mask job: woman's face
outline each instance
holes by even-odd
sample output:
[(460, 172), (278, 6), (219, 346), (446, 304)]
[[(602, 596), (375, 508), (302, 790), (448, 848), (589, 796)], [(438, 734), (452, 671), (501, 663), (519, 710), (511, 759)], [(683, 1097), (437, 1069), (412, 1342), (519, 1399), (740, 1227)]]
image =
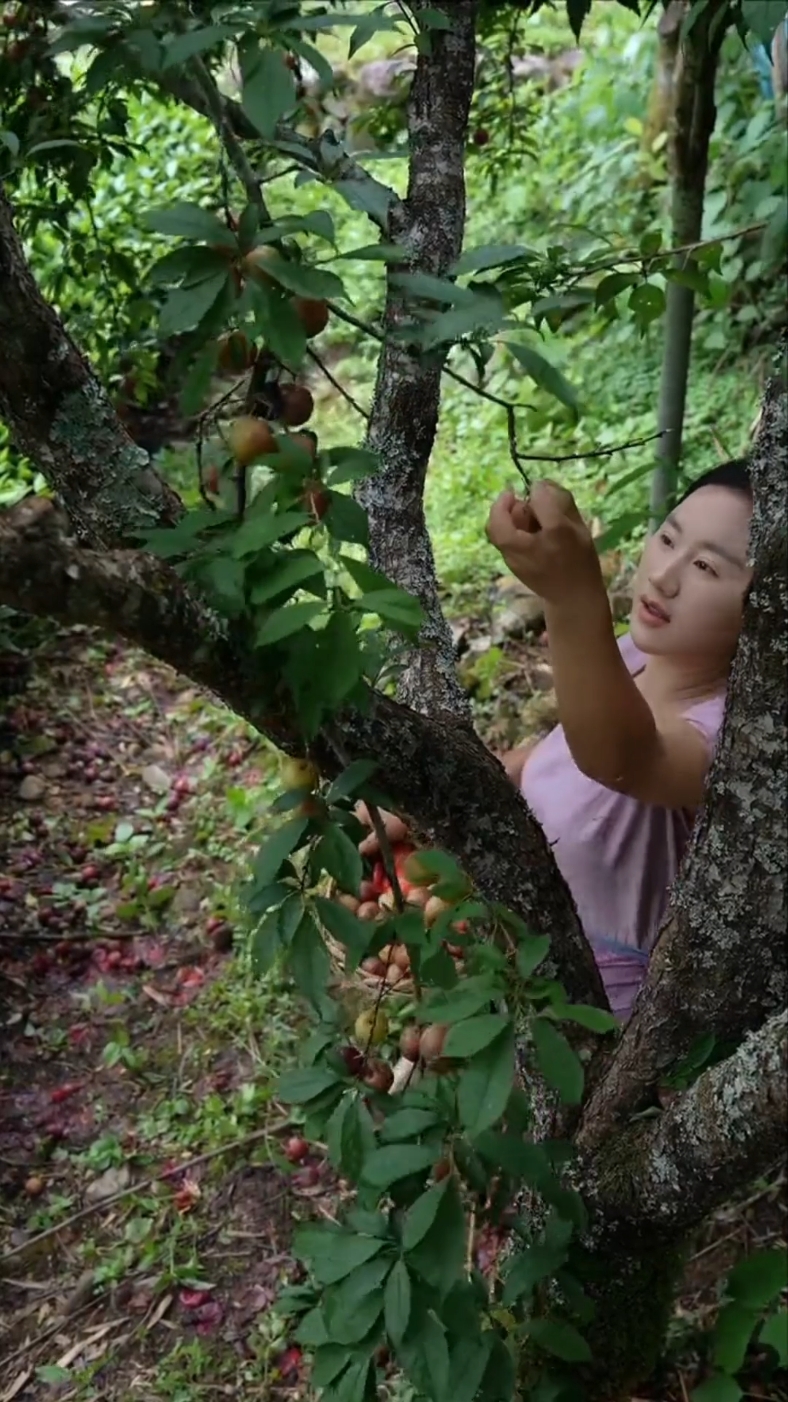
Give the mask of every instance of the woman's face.
[(669, 654), (719, 662), (720, 668), (726, 671), (733, 657), (741, 627), (744, 596), (752, 575), (747, 562), (752, 504), (745, 494), (717, 484), (700, 488), (679, 505), (646, 544), (635, 578), (630, 630), (635, 645), (646, 654)]

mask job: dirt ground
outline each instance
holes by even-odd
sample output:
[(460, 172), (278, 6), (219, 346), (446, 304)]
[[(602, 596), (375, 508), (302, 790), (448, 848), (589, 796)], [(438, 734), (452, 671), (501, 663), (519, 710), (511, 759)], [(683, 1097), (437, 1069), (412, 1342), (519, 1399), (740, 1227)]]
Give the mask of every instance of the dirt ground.
[[(29, 686), (0, 706), (0, 1402), (104, 1398), (105, 1402), (192, 1402), (212, 1396), (294, 1400), (310, 1396), (304, 1360), (272, 1305), (281, 1284), (300, 1278), (288, 1251), (294, 1223), (309, 1215), (333, 1215), (338, 1189), (317, 1151), (293, 1167), (282, 1153), (288, 1120), (271, 1088), (299, 1033), (299, 1009), (286, 988), (251, 980), (240, 935), (238, 885), (275, 780), (272, 756), (264, 742), (206, 697), (160, 665), (79, 630), (47, 633), (38, 649)], [(686, 1402), (702, 1371), (704, 1333), (716, 1309), (720, 1279), (743, 1251), (787, 1239), (784, 1179), (763, 1183), (705, 1227), (689, 1265), (662, 1369), (640, 1396), (665, 1402)], [(490, 646), (473, 648), (474, 628), (464, 627), (465, 669), (487, 739), (503, 746), (552, 721), (549, 675), (539, 641), (503, 641), (490, 665)], [(756, 1354), (748, 1373), (748, 1398), (788, 1399), (785, 1379), (767, 1377)], [(388, 1396), (407, 1398), (394, 1379)]]

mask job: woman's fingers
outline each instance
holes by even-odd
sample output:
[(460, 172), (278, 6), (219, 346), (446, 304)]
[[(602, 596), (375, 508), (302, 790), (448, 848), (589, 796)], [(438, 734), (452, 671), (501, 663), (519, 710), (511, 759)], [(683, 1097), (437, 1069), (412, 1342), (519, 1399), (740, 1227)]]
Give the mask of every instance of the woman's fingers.
[[(408, 835), (406, 824), (397, 816), (385, 810), (379, 810), (386, 834), (390, 842), (394, 844), (404, 841)], [(362, 841), (359, 845), (359, 850), (362, 855), (372, 855), (379, 852), (379, 840), (373, 829)], [(373, 824), (366, 803), (360, 802), (356, 805), (355, 814), (360, 822), (371, 829)]]

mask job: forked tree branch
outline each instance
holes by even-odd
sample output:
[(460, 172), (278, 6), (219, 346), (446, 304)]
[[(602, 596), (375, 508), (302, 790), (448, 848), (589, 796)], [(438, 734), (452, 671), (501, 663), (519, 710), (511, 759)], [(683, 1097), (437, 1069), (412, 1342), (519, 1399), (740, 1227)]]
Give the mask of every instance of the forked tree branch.
[[(347, 710), (335, 719), (350, 759), (375, 757), (379, 765), (375, 781), (427, 838), (453, 853), (485, 897), (509, 905), (529, 926), (552, 936), (552, 951), (542, 970), (546, 975), (561, 978), (572, 998), (605, 1006), (605, 996), (590, 949), (580, 929), (572, 900), (556, 869), (547, 841), (501, 767), (470, 727), (447, 718), (427, 718), (375, 692), (365, 713)], [(88, 624), (128, 640), (201, 684), (291, 754), (304, 748), (292, 721), (292, 708), (260, 654), (243, 653), (223, 625), (165, 562), (139, 551), (82, 550), (67, 534), (64, 515), (44, 499), (30, 498), (0, 515), (0, 603), (70, 625)], [(331, 777), (343, 767), (328, 736), (319, 738), (314, 749), (322, 771)]]

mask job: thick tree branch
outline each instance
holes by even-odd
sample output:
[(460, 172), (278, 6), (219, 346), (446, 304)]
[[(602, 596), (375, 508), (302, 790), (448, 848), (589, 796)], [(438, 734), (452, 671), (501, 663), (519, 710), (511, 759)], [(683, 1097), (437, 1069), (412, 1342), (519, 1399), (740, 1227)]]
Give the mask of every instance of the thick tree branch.
[(655, 1223), (660, 1232), (682, 1234), (726, 1202), (743, 1187), (767, 1173), (784, 1157), (788, 1133), (788, 1013), (784, 1009), (744, 1042), (732, 1056), (702, 1075), (662, 1116), (653, 1129), (650, 1121), (631, 1126), (602, 1149), (587, 1168), (594, 1197), (623, 1224)]
[(786, 696), (788, 692), (788, 410), (784, 361), (767, 391), (752, 460), (755, 501), (751, 537), (754, 577), (745, 610), (744, 625), (732, 671), (722, 735), (709, 781), (707, 802), (700, 815), (645, 984), (612, 1065), (586, 1112), (579, 1142), (592, 1145), (605, 1139), (618, 1119), (647, 1102), (660, 1076), (684, 1056), (702, 1035), (712, 1031), (721, 1043), (736, 1043), (788, 1000), (788, 950), (785, 939), (786, 879), (786, 806), (788, 802), (788, 744), (786, 734)]
[(405, 206), (391, 215), (389, 236), (407, 252), (407, 262), (390, 268), (384, 321), (385, 338), (379, 362), (367, 443), (381, 455), (382, 471), (358, 486), (358, 497), (369, 513), (372, 564), (420, 599), (427, 618), (417, 647), (411, 650), (398, 692), (403, 701), (432, 715), (444, 711), (468, 717), (470, 704), (456, 677), (453, 643), (440, 604), (432, 546), (424, 517), (423, 498), (426, 473), (438, 423), (443, 358), (424, 358), (396, 337), (412, 319), (412, 306), (396, 275), (404, 269), (445, 277), (461, 252), (465, 221), (464, 165), (468, 115), (475, 77), (475, 0), (455, 0), (448, 11), (453, 28), (432, 34), (430, 52), (420, 54), (409, 99), (410, 168)]
[[(547, 841), (502, 769), (470, 727), (445, 718), (426, 718), (376, 693), (366, 714), (348, 711), (336, 718), (350, 759), (374, 756), (378, 762), (377, 783), (430, 840), (452, 851), (486, 898), (509, 904), (530, 926), (552, 936), (552, 953), (543, 967), (546, 975), (561, 978), (572, 998), (606, 1006), (600, 978), (567, 890), (556, 869)], [(62, 515), (46, 501), (32, 497), (0, 515), (0, 603), (69, 624), (89, 624), (130, 641), (200, 683), (291, 754), (301, 746), (288, 707), (262, 657), (234, 647), (222, 624), (163, 561), (138, 551), (85, 551), (65, 534)], [(322, 769), (330, 776), (342, 768), (329, 739), (320, 739), (315, 750)]]
[(35, 462), (52, 488), (64, 498), (79, 536), (93, 544), (117, 544), (131, 525), (139, 529), (175, 523), (183, 509), (180, 500), (151, 467), (148, 455), (124, 433), (108, 396), (52, 308), (43, 299), (29, 269), (6, 196), (0, 188), (0, 415), (8, 426), (15, 446)]

